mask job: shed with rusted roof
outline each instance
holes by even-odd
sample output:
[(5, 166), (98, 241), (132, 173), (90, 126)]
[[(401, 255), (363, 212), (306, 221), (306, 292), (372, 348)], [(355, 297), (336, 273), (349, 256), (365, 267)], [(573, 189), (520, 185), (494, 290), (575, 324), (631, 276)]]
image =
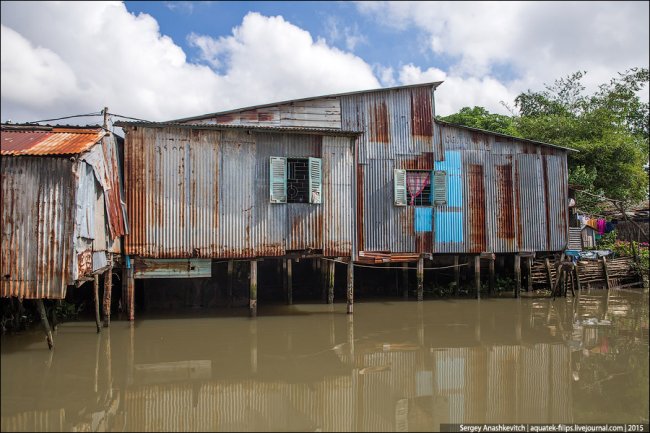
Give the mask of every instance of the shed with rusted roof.
[(120, 175), (119, 138), (101, 127), (50, 126), (3, 124), (1, 128), (2, 180), (2, 274), (0, 278), (0, 296), (24, 299), (64, 299), (68, 286), (83, 283), (110, 266), (111, 255), (120, 253), (120, 239), (128, 230)]

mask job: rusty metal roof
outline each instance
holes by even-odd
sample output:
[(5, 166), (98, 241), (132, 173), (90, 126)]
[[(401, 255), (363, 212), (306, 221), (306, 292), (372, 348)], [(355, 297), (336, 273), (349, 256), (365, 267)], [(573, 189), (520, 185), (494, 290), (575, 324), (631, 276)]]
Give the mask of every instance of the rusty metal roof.
[(562, 146), (539, 141), (523, 138), (501, 133), (482, 129), (449, 122), (438, 119), (435, 119), (435, 122), (442, 125), (452, 126), (458, 128), (502, 137), (516, 140), (529, 143), (536, 145), (546, 146), (564, 150), (574, 152), (579, 152), (579, 150), (574, 149)]
[(336, 128), (297, 127), (282, 127), (263, 125), (264, 126), (252, 125), (210, 124), (193, 124), (170, 122), (148, 122), (126, 121), (119, 121), (114, 123), (114, 126), (119, 127), (139, 126), (151, 128), (158, 128), (173, 127), (187, 129), (224, 130), (251, 130), (263, 132), (275, 132), (286, 133), (320, 135), (351, 136), (357, 136), (363, 133), (363, 131), (344, 130)]
[(251, 110), (254, 109), (268, 107), (290, 103), (306, 101), (324, 98), (333, 98), (367, 93), (391, 91), (419, 87), (431, 87), (435, 90), (444, 81), (438, 81), (432, 82), (380, 88), (332, 94), (322, 95), (303, 98), (293, 99), (270, 103), (262, 104), (218, 112), (178, 119), (171, 120), (170, 122), (186, 122), (192, 120), (198, 120), (213, 117), (219, 115)]
[(68, 155), (81, 153), (87, 150), (100, 140), (106, 133), (100, 128), (47, 127), (37, 125), (31, 126), (22, 126), (18, 127), (2, 125), (0, 136), (0, 154), (13, 156), (28, 155)]

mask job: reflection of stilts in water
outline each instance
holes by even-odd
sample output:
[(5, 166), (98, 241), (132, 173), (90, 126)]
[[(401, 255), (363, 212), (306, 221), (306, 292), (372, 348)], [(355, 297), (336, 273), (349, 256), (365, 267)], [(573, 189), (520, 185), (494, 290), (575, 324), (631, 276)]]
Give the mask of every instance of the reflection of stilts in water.
[(330, 346), (333, 347), (336, 345), (336, 334), (335, 330), (334, 313), (334, 305), (332, 304), (328, 304), (329, 318), (329, 324), (330, 330), (329, 334), (330, 342)]
[(423, 311), (424, 307), (422, 302), (417, 304), (418, 327), (418, 343), (420, 347), (420, 349), (424, 349), (424, 330)]
[(258, 367), (258, 337), (257, 320), (254, 320), (249, 323), (250, 345), (250, 355), (251, 373), (257, 373)]

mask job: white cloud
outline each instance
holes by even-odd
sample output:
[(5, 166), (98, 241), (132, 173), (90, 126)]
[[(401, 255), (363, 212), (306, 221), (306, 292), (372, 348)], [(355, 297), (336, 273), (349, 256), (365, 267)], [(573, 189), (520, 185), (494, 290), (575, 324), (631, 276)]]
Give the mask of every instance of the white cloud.
[(211, 64), (221, 67), (215, 71), (208, 66), (188, 62), (184, 51), (168, 37), (160, 34), (157, 21), (147, 14), (132, 15), (120, 2), (2, 2), (2, 120), (24, 121), (98, 111), (106, 105), (111, 112), (152, 120), (165, 120), (292, 98), (379, 87), (371, 67), (358, 57), (329, 46), (322, 40), (313, 40), (310, 34), (279, 17), (266, 17), (256, 13), (249, 13), (231, 35), (217, 39), (194, 35), (192, 40)]
[(452, 114), (465, 106), (483, 106), (491, 112), (502, 114), (511, 114), (500, 102), (511, 103), (518, 93), (491, 77), (472, 77), (466, 78), (450, 75), (439, 69), (433, 67), (423, 70), (413, 64), (403, 65), (399, 72), (399, 80), (403, 85), (437, 81), (445, 81), (442, 85), (438, 87), (435, 93), (435, 102), (436, 114), (444, 116)]
[(324, 24), (328, 39), (331, 43), (344, 42), (346, 49), (353, 52), (359, 44), (368, 44), (368, 40), (366, 36), (360, 32), (357, 22), (352, 26), (341, 26), (340, 20), (335, 16), (329, 15)]
[[(427, 34), (430, 53), (447, 56), (453, 63), (447, 72), (453, 77), (474, 78), (479, 80), (497, 75), (514, 75), (513, 82), (508, 87), (518, 86), (519, 91), (530, 88), (541, 89), (543, 85), (582, 69), (589, 71), (584, 82), (591, 89), (629, 68), (639, 66), (648, 66), (649, 34), (648, 2), (383, 2), (357, 2), (357, 8), (363, 13), (374, 18), (383, 25), (406, 31), (418, 30)], [(504, 68), (510, 71), (506, 74), (497, 74)]]

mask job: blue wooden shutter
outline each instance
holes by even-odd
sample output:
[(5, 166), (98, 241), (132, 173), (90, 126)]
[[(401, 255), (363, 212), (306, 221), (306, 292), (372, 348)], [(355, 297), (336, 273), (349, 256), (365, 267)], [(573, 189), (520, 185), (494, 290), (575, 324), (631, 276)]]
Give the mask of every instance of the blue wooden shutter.
[(287, 203), (287, 171), (286, 158), (282, 157), (270, 157), (270, 203)]
[(406, 181), (406, 170), (402, 169), (394, 169), (394, 204), (397, 206), (407, 206)]
[(322, 203), (322, 162), (320, 158), (313, 158), (309, 157), (309, 203), (320, 204)]
[(433, 189), (433, 193), (434, 205), (447, 205), (447, 186), (446, 171), (436, 170), (434, 172)]

